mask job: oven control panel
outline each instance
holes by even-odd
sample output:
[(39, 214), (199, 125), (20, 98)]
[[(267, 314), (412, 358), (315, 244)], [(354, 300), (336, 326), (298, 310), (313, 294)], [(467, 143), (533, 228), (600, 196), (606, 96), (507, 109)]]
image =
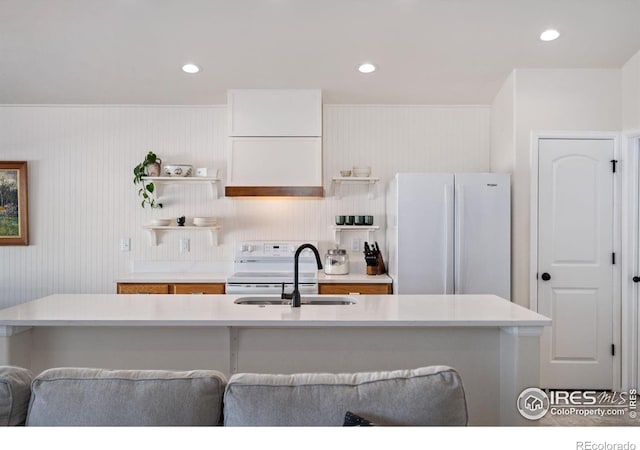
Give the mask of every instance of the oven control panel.
[[(250, 256), (253, 258), (293, 258), (296, 250), (299, 246), (307, 242), (308, 241), (244, 241), (236, 244), (236, 258)], [(310, 250), (306, 249), (303, 253), (305, 256)], [(317, 242), (308, 242), (310, 243), (317, 247)]]
[(290, 256), (294, 254), (297, 247), (291, 244), (279, 243), (264, 243), (264, 254), (277, 257), (282, 256)]

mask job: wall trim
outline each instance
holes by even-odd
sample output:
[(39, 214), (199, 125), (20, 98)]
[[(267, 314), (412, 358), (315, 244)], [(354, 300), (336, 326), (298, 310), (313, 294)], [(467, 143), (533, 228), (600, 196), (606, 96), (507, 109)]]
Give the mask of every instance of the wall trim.
[(624, 176), (624, 182), (622, 186), (622, 248), (630, 250), (622, 258), (622, 280), (621, 284), (622, 306), (621, 314), (622, 318), (622, 389), (626, 390), (637, 387), (640, 375), (639, 365), (640, 353), (639, 330), (640, 313), (638, 305), (640, 298), (640, 290), (632, 281), (632, 277), (640, 273), (640, 225), (639, 221), (640, 211), (640, 130), (631, 130), (623, 132), (622, 144), (623, 148), (621, 161), (622, 165), (621, 169)]
[(107, 109), (114, 108), (142, 108), (146, 109), (153, 108), (178, 108), (191, 109), (196, 108), (200, 109), (217, 108), (226, 108), (227, 104), (197, 105), (192, 105), (150, 104), (0, 104), (0, 107), (5, 108), (103, 108)]
[(460, 104), (455, 105), (441, 104), (443, 105), (435, 104), (347, 104), (323, 103), (323, 107), (340, 108), (355, 108), (353, 107), (362, 108), (403, 108), (448, 109), (465, 109), (469, 108), (486, 109), (491, 109), (491, 104)]
[[(189, 104), (116, 104), (4, 104), (0, 103), (0, 107), (17, 108), (42, 107), (79, 108), (176, 108), (227, 108), (227, 103), (211, 104), (197, 104), (193, 105)], [(491, 109), (491, 104), (462, 104), (456, 105), (440, 104), (347, 104), (323, 103), (323, 107), (340, 108), (401, 108), (464, 109), (472, 108), (483, 109)]]

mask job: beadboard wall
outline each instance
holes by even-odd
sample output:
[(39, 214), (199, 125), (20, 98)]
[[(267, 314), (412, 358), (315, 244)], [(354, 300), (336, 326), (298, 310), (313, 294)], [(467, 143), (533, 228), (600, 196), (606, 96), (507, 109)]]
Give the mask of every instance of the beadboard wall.
[[(375, 237), (384, 249), (385, 187), (394, 173), (401, 171), (447, 172), (452, 171), (488, 171), (490, 167), (490, 106), (324, 105), (324, 199), (240, 199), (223, 197), (226, 174), (226, 106), (53, 106), (0, 106), (0, 160), (27, 160), (29, 164), (29, 206), (30, 246), (0, 246), (0, 308), (54, 293), (115, 293), (115, 278), (129, 272), (133, 261), (233, 261), (233, 241), (251, 239), (287, 239), (319, 241), (322, 254), (332, 245), (333, 235), (331, 228), (336, 214), (371, 214), (381, 228)], [(165, 161), (218, 169), (223, 179), (219, 200), (213, 200), (206, 185), (169, 185), (161, 187), (163, 209), (141, 208), (131, 170), (151, 149)], [(211, 246), (206, 231), (161, 232), (158, 246), (151, 246), (148, 232), (141, 228), (153, 218), (174, 218), (181, 216), (217, 216), (222, 227), (219, 246)], [(374, 176), (381, 177), (374, 199), (368, 199), (366, 186), (345, 186), (339, 199), (333, 195), (332, 177), (354, 165), (370, 165)], [(342, 247), (351, 251), (353, 240), (365, 241), (364, 232), (343, 233)], [(190, 238), (190, 252), (179, 253), (179, 238)], [(131, 238), (131, 251), (120, 252), (120, 239)], [(360, 252), (351, 252), (351, 261), (363, 259)]]

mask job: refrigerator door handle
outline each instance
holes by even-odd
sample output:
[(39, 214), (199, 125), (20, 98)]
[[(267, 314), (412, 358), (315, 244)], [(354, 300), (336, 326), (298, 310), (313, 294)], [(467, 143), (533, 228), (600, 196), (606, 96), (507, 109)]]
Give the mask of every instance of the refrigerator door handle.
[(454, 294), (463, 294), (462, 290), (462, 278), (461, 274), (462, 270), (463, 231), (464, 227), (464, 198), (463, 185), (459, 184), (455, 184), (455, 204), (456, 208), (455, 215), (455, 252), (454, 263), (455, 267), (454, 282)]
[(453, 213), (453, 185), (447, 184), (444, 188), (444, 204), (445, 208), (444, 221), (444, 233), (445, 237), (444, 254), (444, 261), (445, 265), (444, 276), (444, 286), (445, 294), (454, 294), (453, 263), (452, 259), (453, 255), (453, 223), (454, 218)]

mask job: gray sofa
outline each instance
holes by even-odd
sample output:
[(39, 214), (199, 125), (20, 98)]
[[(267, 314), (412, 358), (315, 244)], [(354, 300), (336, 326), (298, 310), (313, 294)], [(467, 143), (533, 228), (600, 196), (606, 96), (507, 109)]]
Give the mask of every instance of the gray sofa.
[(343, 374), (309, 373), (282, 375), (241, 373), (232, 375), (228, 381), (222, 373), (212, 370), (177, 371), (155, 370), (115, 370), (80, 368), (57, 368), (46, 370), (36, 376), (27, 369), (10, 366), (0, 366), (0, 425), (53, 426), (338, 426), (345, 424), (345, 414), (381, 426), (467, 425), (467, 409), (464, 391), (459, 374), (450, 367), (436, 366), (407, 370)]

